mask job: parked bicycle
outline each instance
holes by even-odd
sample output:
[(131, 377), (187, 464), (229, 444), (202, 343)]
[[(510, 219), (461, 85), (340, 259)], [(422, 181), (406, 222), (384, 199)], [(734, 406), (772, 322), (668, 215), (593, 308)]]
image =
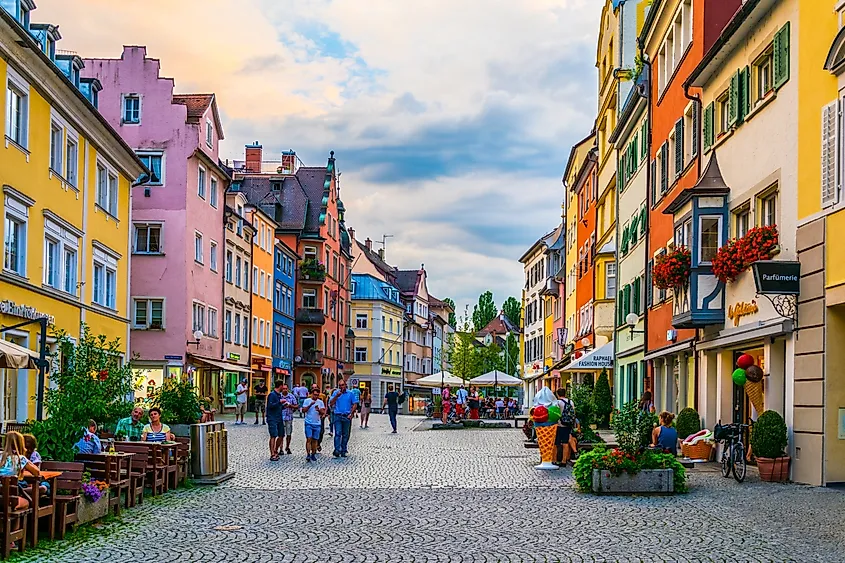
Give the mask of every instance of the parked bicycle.
[(732, 473), (737, 482), (743, 482), (747, 474), (746, 451), (742, 439), (745, 429), (749, 428), (749, 425), (736, 423), (725, 425), (717, 424), (714, 430), (714, 440), (724, 443), (720, 462), (722, 476), (728, 478)]

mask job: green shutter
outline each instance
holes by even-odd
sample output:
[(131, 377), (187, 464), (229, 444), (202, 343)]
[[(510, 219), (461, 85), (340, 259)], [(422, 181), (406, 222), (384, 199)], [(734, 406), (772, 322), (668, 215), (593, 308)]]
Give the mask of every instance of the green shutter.
[(676, 178), (681, 174), (684, 169), (684, 119), (682, 118), (675, 123), (675, 155), (674, 153), (675, 161), (674, 174)]
[(787, 22), (775, 35), (773, 47), (773, 85), (776, 90), (782, 87), (789, 80), (790, 70), (790, 22)]
[(632, 153), (634, 164), (634, 170), (637, 170), (640, 160), (639, 137), (639, 131), (634, 136), (632, 146)]
[(620, 252), (623, 256), (627, 254), (630, 234), (628, 225), (626, 225), (623, 230), (622, 238), (621, 239)]
[(641, 157), (643, 161), (648, 157), (649, 153), (648, 138), (648, 120), (646, 119), (642, 125), (641, 136)]
[(631, 312), (630, 307), (631, 285), (626, 285), (623, 289), (624, 298), (623, 299), (623, 322), (626, 316)]
[(660, 180), (661, 184), (660, 190), (661, 196), (667, 192), (668, 188), (669, 162), (668, 157), (669, 153), (668, 148), (668, 141), (665, 141), (661, 148), (661, 176)]
[(693, 102), (693, 107), (691, 123), (691, 130), (688, 135), (691, 135), (691, 157), (694, 158), (698, 155), (699, 149), (699, 136), (700, 132), (699, 125), (699, 116), (700, 104), (697, 102)]
[(751, 105), (750, 106), (751, 75), (749, 67), (747, 66), (740, 71), (739, 78), (739, 121), (741, 122), (745, 120), (750, 113)]
[(638, 277), (633, 280), (632, 299), (632, 311), (638, 315), (640, 314), (640, 301), (641, 281), (639, 277)]
[(656, 159), (651, 161), (650, 168), (650, 184), (651, 192), (650, 205), (655, 207), (657, 200), (657, 164)]
[(731, 76), (730, 83), (728, 105), (728, 126), (734, 126), (738, 123), (739, 107), (739, 70)]
[(615, 305), (617, 316), (617, 326), (624, 326), (624, 309), (623, 311), (624, 293), (622, 288), (618, 292), (618, 296)]
[(647, 224), (647, 204), (641, 209), (640, 216), (640, 220), (641, 236), (644, 237), (646, 236)]
[(703, 147), (705, 152), (709, 150), (712, 146), (714, 141), (714, 111), (715, 109), (713, 101), (704, 109), (703, 120)]
[(617, 187), (619, 192), (622, 192), (624, 189), (624, 164), (625, 154), (621, 152), (620, 160), (618, 164), (617, 173)]
[(653, 260), (650, 260), (647, 265), (646, 274), (646, 307), (651, 307), (653, 299), (652, 277), (652, 273), (654, 264)]

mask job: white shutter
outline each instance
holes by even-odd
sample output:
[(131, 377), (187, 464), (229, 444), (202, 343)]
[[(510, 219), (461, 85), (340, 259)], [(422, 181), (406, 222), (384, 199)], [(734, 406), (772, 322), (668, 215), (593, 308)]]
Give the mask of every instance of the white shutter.
[(838, 100), (823, 107), (822, 114), (821, 187), (821, 202), (823, 208), (829, 207), (838, 203), (839, 197), (838, 158), (838, 140), (840, 136), (839, 125), (839, 104)]

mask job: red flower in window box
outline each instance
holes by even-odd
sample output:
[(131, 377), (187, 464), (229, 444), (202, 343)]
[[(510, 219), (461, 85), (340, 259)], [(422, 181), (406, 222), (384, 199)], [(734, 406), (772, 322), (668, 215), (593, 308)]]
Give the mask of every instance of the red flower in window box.
[(653, 280), (656, 287), (663, 290), (684, 287), (689, 281), (691, 270), (691, 253), (689, 249), (685, 247), (678, 247), (670, 252), (657, 258), (656, 262), (653, 269)]
[(729, 240), (727, 244), (720, 248), (712, 262), (713, 273), (721, 282), (726, 283), (733, 282), (756, 261), (770, 259), (777, 253), (779, 240), (777, 226), (752, 227), (743, 238)]

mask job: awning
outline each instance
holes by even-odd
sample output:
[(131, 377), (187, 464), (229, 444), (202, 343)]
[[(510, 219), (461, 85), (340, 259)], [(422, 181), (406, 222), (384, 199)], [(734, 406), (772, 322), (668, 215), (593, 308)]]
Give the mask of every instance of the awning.
[(589, 371), (600, 371), (606, 369), (612, 369), (614, 360), (614, 342), (610, 341), (602, 346), (575, 360), (560, 371), (578, 372)]
[(647, 361), (671, 355), (688, 350), (693, 347), (694, 341), (692, 340), (688, 340), (678, 344), (662, 348), (646, 354), (643, 359)]
[(234, 372), (250, 374), (251, 372), (250, 366), (244, 366), (230, 363), (219, 360), (208, 359), (208, 358), (197, 356), (191, 356), (192, 358), (227, 372)]
[(29, 349), (18, 345), (11, 342), (0, 339), (0, 368), (21, 369), (38, 369), (38, 358), (39, 354)]
[(704, 341), (699, 341), (696, 345), (696, 350), (708, 350), (716, 348), (727, 348), (734, 345), (763, 338), (772, 337), (791, 333), (793, 330), (793, 323), (791, 319), (778, 319), (768, 322), (762, 322), (758, 324), (720, 331), (719, 335), (715, 339)]
[(464, 381), (447, 371), (443, 371), (414, 380), (413, 383), (416, 386), (431, 388), (438, 388), (444, 385), (459, 386), (466, 383)]
[(495, 385), (500, 386), (520, 386), (523, 384), (523, 380), (498, 370), (494, 370), (470, 380), (470, 383), (474, 385), (491, 386)]

